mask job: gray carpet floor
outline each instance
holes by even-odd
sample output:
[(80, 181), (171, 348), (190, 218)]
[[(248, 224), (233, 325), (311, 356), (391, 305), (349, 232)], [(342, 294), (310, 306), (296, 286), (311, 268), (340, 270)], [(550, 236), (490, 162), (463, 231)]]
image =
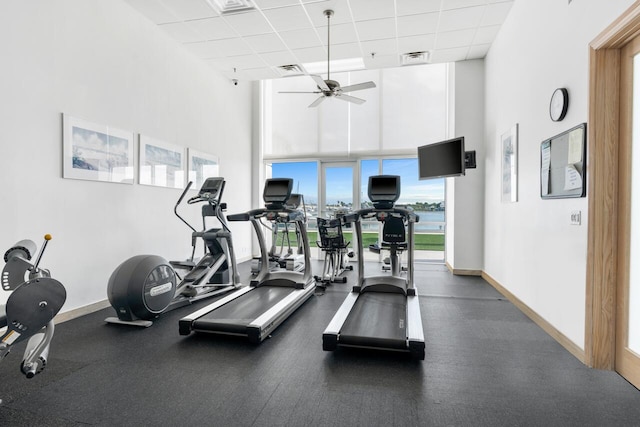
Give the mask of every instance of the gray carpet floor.
[[(443, 265), (417, 263), (416, 272), (426, 344), (426, 360), (417, 362), (402, 353), (350, 349), (322, 352), (322, 332), (342, 302), (355, 279), (355, 272), (348, 272), (349, 283), (331, 285), (324, 294), (312, 297), (260, 345), (251, 345), (243, 339), (202, 334), (178, 335), (178, 319), (211, 301), (204, 301), (164, 314), (148, 329), (104, 324), (103, 319), (114, 314), (111, 308), (57, 325), (47, 370), (29, 381), (18, 372), (23, 347), (19, 345), (0, 365), (0, 426), (369, 426), (595, 426), (640, 425), (640, 392), (614, 372), (588, 369), (479, 277), (453, 277)], [(247, 284), (249, 264), (241, 264), (242, 277)], [(367, 271), (379, 271), (377, 264), (370, 264)], [(313, 271), (321, 271), (318, 262)]]

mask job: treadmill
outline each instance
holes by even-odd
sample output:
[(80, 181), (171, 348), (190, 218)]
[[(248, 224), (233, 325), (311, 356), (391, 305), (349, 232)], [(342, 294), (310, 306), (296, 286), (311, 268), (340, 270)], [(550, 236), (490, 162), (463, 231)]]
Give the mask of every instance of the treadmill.
[[(193, 331), (220, 334), (246, 336), (251, 343), (261, 343), (278, 326), (301, 305), (314, 294), (315, 284), (310, 267), (309, 243), (306, 229), (304, 212), (286, 207), (285, 203), (290, 197), (294, 180), (286, 178), (266, 180), (263, 196), (265, 207), (244, 213), (226, 216), (228, 221), (251, 221), (259, 241), (261, 256), (261, 269), (257, 276), (246, 286), (179, 320), (179, 334), (188, 335)], [(268, 252), (261, 222), (262, 217), (271, 222), (276, 226), (280, 223), (294, 223), (299, 233), (304, 252), (304, 269), (300, 271), (291, 271), (285, 270), (269, 271)]]
[[(346, 298), (323, 333), (323, 350), (332, 351), (341, 346), (348, 347), (356, 347), (409, 352), (414, 359), (425, 360), (425, 345), (418, 296), (414, 283), (413, 247), (414, 225), (420, 219), (413, 211), (394, 207), (400, 193), (400, 177), (393, 175), (379, 175), (369, 177), (368, 194), (374, 208), (364, 209), (354, 212), (349, 219), (354, 222), (359, 244), (358, 257), (358, 281)], [(390, 274), (364, 278), (364, 260), (362, 242), (362, 228), (361, 219), (375, 218), (384, 224), (382, 236), (381, 247), (390, 251), (391, 270)], [(398, 255), (405, 250), (408, 254), (408, 262), (406, 275), (402, 274)]]

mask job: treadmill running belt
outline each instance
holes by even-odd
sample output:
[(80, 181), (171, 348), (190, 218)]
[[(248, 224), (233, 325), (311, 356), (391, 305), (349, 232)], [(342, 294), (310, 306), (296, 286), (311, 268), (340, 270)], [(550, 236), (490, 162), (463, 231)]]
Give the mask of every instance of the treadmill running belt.
[(339, 339), (339, 344), (367, 347), (373, 347), (406, 349), (406, 296), (400, 294), (365, 292), (359, 296), (340, 332)]
[(199, 331), (222, 332), (245, 334), (247, 325), (249, 324), (295, 290), (294, 288), (263, 286), (265, 287), (258, 287), (201, 317), (193, 322), (193, 330)]

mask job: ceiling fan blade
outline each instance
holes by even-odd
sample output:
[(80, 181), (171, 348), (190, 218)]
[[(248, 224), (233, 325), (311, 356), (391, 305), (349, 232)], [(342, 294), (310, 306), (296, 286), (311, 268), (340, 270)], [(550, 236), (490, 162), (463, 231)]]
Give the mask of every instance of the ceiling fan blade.
[(376, 84), (372, 81), (368, 81), (370, 82), (367, 82), (341, 87), (342, 92), (349, 92), (366, 89), (372, 88), (376, 88)]
[(357, 104), (362, 104), (367, 101), (363, 99), (347, 95), (340, 94), (335, 96), (338, 100), (339, 99)]
[(308, 91), (280, 91), (277, 93), (287, 93), (292, 94), (290, 93), (308, 94), (316, 94), (323, 93), (320, 91), (312, 91), (314, 92)]
[(315, 82), (319, 88), (323, 91), (331, 91), (331, 90), (327, 85), (326, 83), (320, 76), (316, 75), (310, 75), (310, 76)]
[(322, 102), (323, 102), (326, 97), (325, 96), (321, 96), (312, 103), (307, 107), (312, 108), (317, 106)]

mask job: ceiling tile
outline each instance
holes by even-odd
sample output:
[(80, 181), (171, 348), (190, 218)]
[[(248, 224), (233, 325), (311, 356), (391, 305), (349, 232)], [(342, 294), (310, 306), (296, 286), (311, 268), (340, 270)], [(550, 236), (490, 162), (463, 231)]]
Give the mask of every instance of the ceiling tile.
[[(327, 61), (327, 23), (331, 22), (331, 59), (362, 57), (368, 69), (375, 69), (399, 66), (402, 53), (429, 51), (431, 55), (430, 62), (436, 63), (484, 57), (488, 51), (515, 0), (252, 0), (259, 10), (249, 11), (219, 16), (206, 0), (123, 0), (155, 23), (173, 39), (226, 75), (233, 75), (239, 78), (258, 79), (282, 76), (276, 66)], [(330, 20), (322, 13), (328, 9), (335, 11)]]
[(375, 53), (376, 55), (397, 54), (398, 52), (397, 46), (396, 39), (379, 39), (381, 40), (376, 40), (361, 42), (362, 50), (365, 56), (371, 56), (371, 53)]
[(360, 44), (356, 43), (350, 43), (346, 44), (341, 44), (331, 45), (330, 56), (330, 60), (336, 60), (352, 58), (361, 57), (362, 53), (360, 48)]
[(202, 35), (205, 40), (212, 40), (237, 37), (235, 31), (227, 24), (225, 20), (219, 17), (205, 19), (185, 22), (184, 24), (196, 32)]
[(299, 61), (296, 62), (301, 63), (318, 62), (327, 59), (327, 53), (324, 47), (320, 47), (310, 47), (312, 48), (294, 49), (293, 53)]
[(267, 21), (260, 12), (256, 11), (226, 15), (222, 17), (240, 36), (244, 36), (268, 33), (272, 32), (273, 30)]
[(352, 18), (348, 2), (344, 0), (333, 0), (329, 1), (324, 1), (309, 3), (305, 3), (304, 6), (314, 26), (318, 27), (327, 26), (328, 18), (322, 13), (328, 9), (335, 11), (330, 20), (332, 26), (334, 25), (348, 23), (352, 22)]
[(282, 32), (280, 34), (282, 38), (290, 49), (298, 49), (302, 48), (322, 46), (323, 45), (317, 34), (315, 30), (307, 29), (302, 30), (296, 30), (292, 31)]
[(281, 40), (277, 33), (272, 33), (268, 34), (263, 34), (254, 36), (250, 36), (244, 37), (245, 42), (257, 53), (272, 52), (286, 50), (287, 48)]
[(273, 8), (280, 7), (295, 5), (299, 4), (299, 0), (253, 0), (254, 3), (262, 10)]
[(507, 16), (514, 2), (505, 2), (501, 3), (491, 4), (486, 7), (486, 11), (481, 22), (481, 26), (496, 25), (502, 24), (504, 20)]
[(166, 32), (173, 38), (182, 43), (190, 43), (200, 41), (204, 41), (207, 39), (183, 23), (179, 23), (173, 23), (160, 25), (159, 27)]
[(438, 25), (439, 13), (428, 13), (426, 14), (422, 14), (403, 16), (397, 18), (398, 33), (398, 37), (403, 37), (424, 34), (435, 33)]
[(184, 44), (187, 48), (195, 53), (204, 59), (238, 55), (251, 54), (252, 52), (248, 45), (240, 38), (216, 40), (199, 43)]
[(400, 54), (414, 52), (429, 51), (435, 49), (435, 34), (426, 34), (428, 35), (423, 35), (407, 37), (401, 37), (397, 39), (398, 47), (398, 51)]
[(387, 38), (392, 38), (396, 37), (396, 26), (394, 18), (388, 18), (384, 19), (357, 22), (356, 26), (358, 33), (359, 39), (363, 41)]
[(298, 5), (296, 6), (292, 6), (266, 10), (262, 12), (275, 29), (277, 31), (286, 31), (300, 29), (311, 28), (312, 25), (307, 16), (305, 11), (302, 6)]
[[(346, 24), (332, 25), (330, 31), (330, 43), (335, 44), (358, 42), (357, 34), (353, 23)], [(327, 27), (321, 27), (316, 29), (321, 39), (326, 45), (327, 37)]]
[(465, 60), (468, 50), (467, 46), (460, 48), (436, 50), (432, 53), (430, 63), (439, 63), (460, 61)]
[(395, 13), (394, 1), (390, 0), (350, 0), (349, 2), (353, 15), (354, 21), (359, 21), (379, 19), (394, 17)]
[(473, 59), (484, 58), (486, 55), (491, 45), (489, 44), (482, 44), (478, 45), (472, 45), (469, 49), (467, 56), (467, 59)]
[(280, 66), (284, 65), (295, 64), (297, 59), (291, 52), (287, 51), (282, 51), (278, 52), (274, 52), (264, 53), (259, 55), (268, 65), (273, 66)]
[(244, 74), (251, 80), (263, 80), (276, 78), (280, 77), (279, 73), (271, 68), (257, 68), (253, 69), (249, 69), (243, 70)]
[(439, 12), (441, 0), (396, 0), (396, 8), (398, 16), (435, 12)]
[(174, 22), (179, 22), (180, 20), (174, 13), (158, 0), (124, 0), (130, 5), (156, 24), (160, 24)]
[(476, 34), (473, 40), (473, 44), (490, 44), (495, 38), (500, 28), (499, 24), (494, 26), (483, 27), (477, 28)]
[(219, 15), (207, 4), (206, 0), (161, 0), (163, 4), (177, 16), (181, 21), (207, 18)]
[(447, 10), (467, 8), (477, 6), (483, 6), (488, 2), (485, 0), (443, 0), (442, 5), (442, 10)]
[(257, 68), (266, 67), (267, 65), (258, 55), (250, 54), (248, 55), (243, 55), (227, 57), (226, 59), (229, 64), (234, 68), (238, 70), (243, 70), (253, 68)]
[(440, 20), (438, 28), (438, 31), (450, 31), (477, 27), (482, 19), (485, 7), (486, 6), (480, 6), (478, 7), (470, 7), (468, 8), (444, 11), (440, 15)]
[(440, 50), (445, 49), (455, 48), (470, 45), (472, 41), (475, 34), (475, 29), (468, 29), (466, 30), (462, 30), (439, 33), (436, 39), (436, 49)]

